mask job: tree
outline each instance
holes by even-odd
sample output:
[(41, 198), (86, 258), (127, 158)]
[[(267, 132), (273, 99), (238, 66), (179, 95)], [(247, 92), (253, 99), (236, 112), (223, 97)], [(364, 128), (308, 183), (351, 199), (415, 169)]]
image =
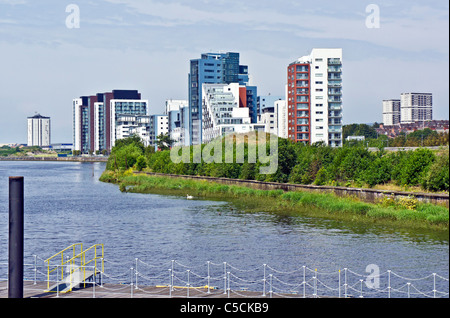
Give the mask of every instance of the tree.
[(139, 156), (144, 154), (145, 147), (140, 137), (136, 135), (123, 139), (117, 140), (114, 146), (108, 159), (107, 166), (107, 170), (124, 169), (128, 169), (133, 166), (136, 162)]
[(172, 146), (175, 141), (171, 139), (169, 134), (168, 133), (166, 134), (162, 134), (157, 137), (157, 141), (156, 142), (158, 149), (162, 151), (171, 149)]
[(423, 179), (422, 184), (422, 188), (433, 191), (449, 191), (449, 151), (447, 148), (442, 154), (438, 155), (434, 163), (430, 167)]
[(143, 169), (147, 167), (147, 163), (145, 157), (142, 155), (140, 155), (137, 159), (136, 164), (136, 168), (138, 171), (142, 171)]
[(428, 168), (435, 160), (435, 156), (433, 152), (428, 149), (420, 148), (415, 151), (411, 152), (406, 161), (404, 165), (400, 176), (401, 184), (404, 185), (410, 185), (414, 186), (420, 184)]

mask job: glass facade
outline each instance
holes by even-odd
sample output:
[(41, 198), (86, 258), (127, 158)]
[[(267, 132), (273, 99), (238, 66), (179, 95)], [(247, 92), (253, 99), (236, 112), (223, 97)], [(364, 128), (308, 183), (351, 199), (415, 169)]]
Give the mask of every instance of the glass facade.
[[(245, 86), (248, 82), (248, 67), (244, 65), (239, 65), (240, 54), (229, 52), (227, 53), (206, 53), (202, 54), (200, 59), (195, 59), (190, 61), (189, 85), (189, 141), (185, 144), (200, 144), (202, 141), (201, 131), (202, 115), (202, 84), (222, 84), (239, 83)], [(252, 107), (251, 112), (252, 116), (256, 123), (257, 117), (256, 87), (248, 87), (248, 98), (247, 102), (251, 102)]]
[(343, 145), (342, 136), (342, 64), (341, 59), (337, 58), (328, 58), (327, 62), (328, 66), (328, 107), (329, 116), (328, 125), (328, 144), (333, 147), (339, 147)]
[[(85, 154), (96, 151), (101, 153), (103, 150), (110, 151), (114, 143), (116, 134), (116, 122), (119, 115), (134, 115), (138, 116), (147, 115), (147, 101), (141, 100), (141, 94), (136, 90), (114, 90), (111, 92), (105, 93), (101, 93), (91, 96), (84, 96), (74, 100), (73, 118), (74, 132), (73, 136), (74, 140), (74, 150), (78, 150)], [(113, 106), (111, 102), (114, 101)]]

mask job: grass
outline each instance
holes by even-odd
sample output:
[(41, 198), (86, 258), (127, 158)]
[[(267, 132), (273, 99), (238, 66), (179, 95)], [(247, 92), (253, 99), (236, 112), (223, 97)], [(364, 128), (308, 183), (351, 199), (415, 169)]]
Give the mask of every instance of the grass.
[(120, 190), (124, 192), (149, 193), (161, 193), (186, 196), (188, 194), (195, 197), (221, 199), (230, 200), (244, 206), (250, 210), (262, 210), (283, 214), (316, 216), (344, 220), (376, 222), (380, 221), (401, 226), (429, 228), (448, 231), (449, 219), (449, 211), (446, 207), (416, 202), (412, 205), (406, 205), (402, 202), (393, 200), (387, 202), (373, 203), (363, 202), (353, 197), (339, 197), (331, 193), (303, 192), (298, 191), (292, 192), (285, 192), (281, 190), (260, 190), (242, 186), (228, 185), (199, 180), (143, 175), (136, 175), (129, 171), (119, 175), (106, 170), (101, 177), (101, 181), (119, 184)]

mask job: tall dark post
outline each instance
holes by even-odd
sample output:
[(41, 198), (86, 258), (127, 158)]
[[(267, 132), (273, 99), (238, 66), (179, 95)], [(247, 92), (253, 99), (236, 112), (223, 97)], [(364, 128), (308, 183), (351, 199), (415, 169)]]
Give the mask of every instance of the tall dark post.
[(24, 257), (24, 177), (10, 177), (9, 180), (9, 265), (8, 288), (8, 298), (23, 298), (23, 279)]

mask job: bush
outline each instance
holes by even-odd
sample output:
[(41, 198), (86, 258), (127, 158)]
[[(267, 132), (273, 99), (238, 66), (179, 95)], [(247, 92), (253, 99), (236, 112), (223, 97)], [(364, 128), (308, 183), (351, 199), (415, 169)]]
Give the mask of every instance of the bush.
[(383, 184), (391, 181), (391, 165), (390, 158), (386, 156), (376, 159), (370, 163), (368, 169), (364, 172), (363, 179), (370, 187), (372, 187), (378, 184)]
[(417, 199), (413, 197), (401, 197), (397, 200), (399, 206), (408, 210), (416, 210), (417, 206), (419, 202), (418, 199)]
[(411, 152), (407, 159), (403, 168), (400, 176), (400, 180), (402, 185), (409, 185), (414, 186), (420, 184), (429, 166), (434, 162), (435, 156), (429, 149), (424, 149), (422, 148), (415, 151)]
[(136, 164), (136, 168), (138, 171), (142, 171), (143, 169), (147, 167), (147, 165), (146, 158), (142, 155), (140, 155), (137, 159)]
[(449, 191), (449, 153), (448, 148), (446, 151), (437, 157), (435, 161), (430, 167), (423, 178), (422, 185), (423, 188), (432, 191)]
[[(194, 147), (190, 147), (190, 155), (191, 163), (180, 163), (176, 164), (171, 161), (170, 150), (154, 152), (151, 147), (145, 148), (138, 137), (134, 136), (117, 142), (108, 160), (107, 170), (125, 170), (134, 166), (138, 171), (147, 167), (154, 172), (170, 174), (208, 176), (271, 182), (324, 185), (326, 184), (335, 185), (343, 184), (361, 186), (367, 184), (371, 187), (380, 184), (388, 183), (392, 181), (401, 186), (414, 186), (421, 185), (425, 189), (432, 191), (448, 191), (449, 187), (448, 150), (438, 157), (429, 149), (421, 149), (407, 152), (403, 151), (388, 153), (381, 152), (373, 153), (361, 145), (347, 146), (340, 148), (332, 148), (322, 144), (306, 145), (279, 138), (278, 147), (278, 168), (275, 174), (270, 175), (260, 174), (260, 167), (263, 166), (259, 160), (255, 163), (236, 163), (236, 147), (233, 148), (234, 163), (193, 163)], [(244, 146), (244, 157), (248, 159), (248, 147)], [(226, 159), (224, 151), (222, 160)]]
[(327, 174), (327, 172), (323, 166), (318, 172), (316, 176), (316, 178), (314, 182), (314, 185), (324, 185), (328, 179)]

